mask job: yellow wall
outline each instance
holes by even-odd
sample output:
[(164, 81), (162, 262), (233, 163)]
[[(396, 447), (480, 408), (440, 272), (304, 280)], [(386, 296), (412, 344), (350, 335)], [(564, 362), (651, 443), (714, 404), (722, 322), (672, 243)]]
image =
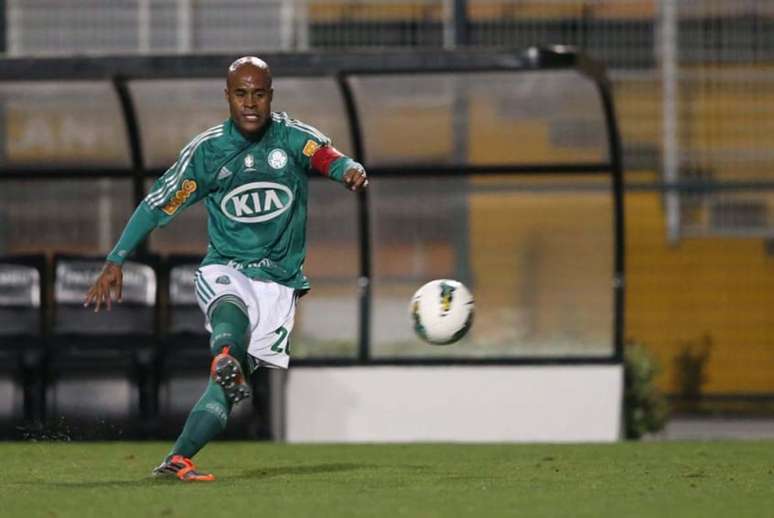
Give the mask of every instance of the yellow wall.
[(774, 257), (766, 255), (762, 239), (711, 238), (682, 240), (676, 247), (669, 244), (665, 236), (663, 209), (660, 195), (651, 193), (629, 193), (626, 198), (628, 283), (626, 302), (627, 337), (646, 345), (656, 353), (664, 370), (660, 382), (663, 388), (672, 391), (676, 390), (675, 356), (689, 343), (699, 341), (704, 334), (710, 336), (713, 344), (709, 359), (705, 392), (774, 392)]
[[(767, 255), (763, 240), (730, 238), (685, 239), (675, 246), (667, 242), (661, 194), (636, 192), (626, 194), (627, 268), (626, 309), (626, 338), (646, 345), (656, 356), (663, 369), (658, 381), (663, 390), (675, 392), (679, 390), (676, 357), (688, 347), (710, 337), (711, 347), (703, 393), (774, 393), (774, 256)], [(501, 178), (502, 193), (479, 193), (470, 197), (471, 264), (476, 282), (477, 307), (482, 308), (482, 319), (477, 324), (498, 339), (509, 334), (501, 326), (524, 326), (523, 331), (535, 334), (568, 326), (568, 310), (584, 316), (581, 324), (589, 327), (589, 335), (607, 336), (609, 321), (594, 321), (594, 316), (610, 314), (611, 289), (607, 283), (611, 269), (611, 251), (608, 230), (610, 205), (606, 197), (561, 193), (544, 194), (509, 191)], [(509, 321), (492, 310), (498, 307), (516, 311), (529, 306), (534, 312), (530, 319)]]
[[(664, 390), (675, 392), (680, 388), (676, 357), (708, 336), (711, 344), (703, 393), (774, 393), (774, 256), (767, 254), (764, 238), (730, 238), (714, 236), (681, 240), (676, 246), (667, 242), (662, 194), (655, 192), (629, 192), (626, 196), (626, 222), (627, 246), (626, 337), (649, 347), (657, 355), (663, 370), (658, 382)], [(519, 266), (519, 258), (529, 246), (541, 253), (551, 249), (545, 240), (555, 239), (557, 246), (568, 246), (567, 255), (590, 265), (588, 251), (578, 247), (578, 243), (561, 243), (561, 234), (551, 236), (550, 230), (565, 221), (568, 229), (588, 212), (584, 195), (566, 196), (547, 210), (542, 207), (539, 194), (475, 195), (471, 201), (471, 247), (479, 257), (473, 261), (478, 289), (491, 295), (507, 296), (508, 291), (518, 293), (530, 274), (546, 281), (542, 271), (567, 279), (574, 275), (600, 279), (604, 273), (573, 268), (572, 263), (562, 264), (557, 249), (543, 256), (550, 259), (544, 270), (528, 271)], [(756, 110), (743, 90), (714, 86), (691, 96), (689, 110), (693, 115), (684, 121), (685, 143), (698, 152), (740, 149), (764, 149), (753, 141), (766, 137), (774, 141), (774, 125), (760, 117), (730, 116), (735, 113), (745, 114)], [(535, 120), (515, 122), (501, 119), (479, 99), (475, 112), (476, 137), (471, 139), (471, 158), (495, 156), (509, 146), (521, 146), (526, 161), (548, 160), (568, 150), (552, 149), (546, 128)], [(627, 84), (617, 94), (626, 144), (650, 145), (659, 150), (660, 121), (659, 116), (660, 93), (646, 82)], [(759, 178), (774, 174), (773, 170), (740, 168), (732, 162), (707, 160), (706, 169), (720, 179)], [(656, 171), (627, 171), (627, 181), (658, 181)], [(542, 306), (553, 302), (541, 294), (533, 302)], [(605, 228), (596, 216), (589, 223), (594, 229)], [(491, 133), (492, 139), (480, 138), (482, 131)], [(568, 290), (584, 289), (581, 285), (568, 285)], [(592, 286), (585, 287), (591, 295), (599, 292)], [(532, 231), (533, 239), (524, 238)]]
[(502, 342), (512, 347), (526, 346), (529, 354), (560, 355), (564, 353), (564, 342), (573, 344), (573, 354), (605, 354), (611, 352), (612, 308), (610, 285), (613, 252), (610, 195), (603, 191), (582, 197), (573, 192), (527, 192), (508, 189), (508, 180), (494, 179), (494, 181), (476, 180), (472, 185), (479, 187), (491, 183), (499, 187), (492, 192), (480, 192), (469, 197), (470, 219), (470, 262), (474, 277), (477, 316), (476, 337), (485, 343)]
[[(675, 360), (680, 353), (707, 336), (712, 343), (704, 391), (710, 393), (774, 392), (774, 257), (767, 255), (763, 239), (709, 237), (682, 240), (676, 246), (667, 242), (662, 194), (651, 192), (629, 192), (626, 197), (627, 265), (626, 336), (653, 349), (662, 364), (661, 387), (673, 393), (679, 388)], [(471, 261), (481, 304), (512, 306), (537, 304), (546, 327), (554, 326), (572, 297), (562, 299), (562, 285), (567, 293), (592, 293), (592, 307), (602, 307), (598, 287), (587, 283), (603, 278), (609, 264), (594, 261), (594, 253), (577, 240), (567, 241), (567, 232), (579, 228), (576, 221), (592, 215), (588, 228), (604, 229), (603, 210), (591, 210), (589, 197), (555, 194), (548, 208), (540, 195), (495, 187), (502, 178), (470, 198)], [(692, 170), (719, 180), (774, 179), (774, 156), (769, 152), (774, 142), (774, 122), (769, 109), (774, 103), (770, 66), (736, 66), (703, 64), (700, 68), (681, 67), (679, 130), (681, 151)], [(588, 150), (554, 147), (546, 120), (509, 117), (484, 94), (470, 98), (471, 134), (466, 151), (474, 164), (499, 163), (517, 155), (525, 162), (556, 162), (565, 159), (600, 160)], [(626, 71), (615, 74), (615, 99), (625, 146), (658, 154), (661, 148), (662, 98), (657, 71)], [(452, 152), (451, 119), (447, 107), (408, 107), (404, 117), (378, 123), (379, 145), (386, 155), (410, 158), (443, 157)], [(653, 18), (656, 3), (650, 0), (628, 2), (560, 3), (548, 7), (545, 2), (471, 2), (469, 15), (474, 21), (590, 16), (634, 19)], [(366, 7), (355, 2), (313, 2), (310, 16), (315, 20), (341, 18), (382, 20), (442, 18), (442, 2), (387, 2)], [(659, 181), (658, 171), (626, 171), (627, 182)], [(599, 235), (579, 236), (591, 243), (599, 242)], [(407, 130), (402, 121), (413, 119), (414, 131)], [(435, 264), (448, 270), (449, 256)], [(533, 299), (521, 300), (529, 290), (536, 290)], [(417, 150), (421, 157), (406, 156), (406, 150)], [(427, 139), (424, 135), (441, 131), (439, 138)], [(486, 180), (478, 180), (473, 185), (486, 187)]]

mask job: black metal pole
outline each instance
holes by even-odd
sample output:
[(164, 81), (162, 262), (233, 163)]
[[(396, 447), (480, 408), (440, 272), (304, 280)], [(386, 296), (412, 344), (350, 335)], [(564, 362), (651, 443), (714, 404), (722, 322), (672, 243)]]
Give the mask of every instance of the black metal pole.
[[(370, 323), (372, 294), (371, 287), (371, 251), (370, 228), (369, 201), (368, 189), (358, 192), (358, 235), (360, 248), (358, 285), (359, 289), (359, 324), (358, 347), (358, 363), (365, 364), (369, 362), (370, 356)], [(342, 72), (337, 75), (337, 81), (343, 97), (346, 113), (349, 120), (350, 135), (352, 141), (354, 158), (365, 166), (367, 165), (360, 119), (347, 73)]]
[[(0, 54), (4, 54), (7, 50), (7, 36), (9, 32), (7, 27), (8, 21), (6, 14), (6, 0), (0, 0)], [(0, 142), (5, 142), (8, 133), (6, 125), (7, 123), (7, 118), (5, 115), (5, 108), (4, 104), (0, 104)], [(0, 164), (4, 164), (6, 160), (5, 153), (6, 146), (0, 146)]]
[(625, 330), (625, 225), (623, 167), (621, 139), (617, 123), (610, 84), (606, 81), (598, 81), (607, 128), (608, 144), (612, 171), (614, 215), (614, 274), (613, 278), (614, 302), (614, 312), (613, 335), (616, 359), (623, 361)]
[(467, 12), (468, 0), (454, 0), (453, 8), (454, 30), (454, 39), (455, 47), (458, 48), (463, 47), (469, 44), (469, 28)]
[[(136, 111), (127, 83), (126, 79), (118, 76), (113, 76), (112, 81), (115, 90), (118, 97), (125, 123), (127, 139), (129, 147), (132, 171), (133, 191), (135, 205), (138, 205), (142, 200), (144, 196), (144, 182), (145, 174), (139, 123)], [(138, 247), (137, 251), (138, 255), (147, 255), (147, 242), (143, 241)]]
[(0, 0), (0, 53), (5, 53), (7, 49), (7, 36), (9, 32), (7, 27), (8, 21), (6, 14), (6, 0)]

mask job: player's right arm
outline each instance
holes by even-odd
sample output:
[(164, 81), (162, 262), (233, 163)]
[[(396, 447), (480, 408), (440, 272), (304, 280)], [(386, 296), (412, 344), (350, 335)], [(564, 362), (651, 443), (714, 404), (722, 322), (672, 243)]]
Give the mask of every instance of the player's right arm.
[(182, 150), (176, 162), (160, 177), (154, 183), (149, 193), (137, 207), (127, 223), (117, 243), (108, 255), (102, 271), (87, 293), (84, 302), (84, 308), (94, 304), (94, 311), (98, 312), (103, 304), (110, 310), (112, 300), (121, 301), (122, 283), (122, 266), (125, 260), (144, 239), (156, 228), (166, 225), (189, 206), (194, 204), (206, 196), (208, 189), (206, 180), (207, 160), (204, 142), (223, 134), (214, 128), (197, 137)]

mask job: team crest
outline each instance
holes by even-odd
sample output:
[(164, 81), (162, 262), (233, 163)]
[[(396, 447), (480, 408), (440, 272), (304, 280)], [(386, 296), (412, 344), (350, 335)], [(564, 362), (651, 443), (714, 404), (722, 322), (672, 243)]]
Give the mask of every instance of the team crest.
[(228, 285), (231, 283), (230, 278), (226, 275), (223, 275), (219, 277), (215, 280), (215, 284)]
[(244, 164), (246, 168), (253, 168), (255, 164), (254, 158), (251, 154), (247, 154), (244, 159)]
[(284, 167), (287, 163), (287, 155), (282, 149), (276, 148), (269, 153), (267, 160), (268, 164), (274, 169), (280, 169)]

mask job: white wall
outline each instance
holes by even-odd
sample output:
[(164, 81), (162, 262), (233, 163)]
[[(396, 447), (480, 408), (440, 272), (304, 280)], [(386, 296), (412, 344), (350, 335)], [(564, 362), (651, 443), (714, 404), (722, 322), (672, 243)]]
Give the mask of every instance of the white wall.
[(620, 436), (623, 378), (621, 366), (501, 366), (423, 367), (338, 367), (334, 368), (292, 367), (287, 376), (285, 438), (290, 442), (450, 441), (471, 442), (557, 442), (616, 441)]

